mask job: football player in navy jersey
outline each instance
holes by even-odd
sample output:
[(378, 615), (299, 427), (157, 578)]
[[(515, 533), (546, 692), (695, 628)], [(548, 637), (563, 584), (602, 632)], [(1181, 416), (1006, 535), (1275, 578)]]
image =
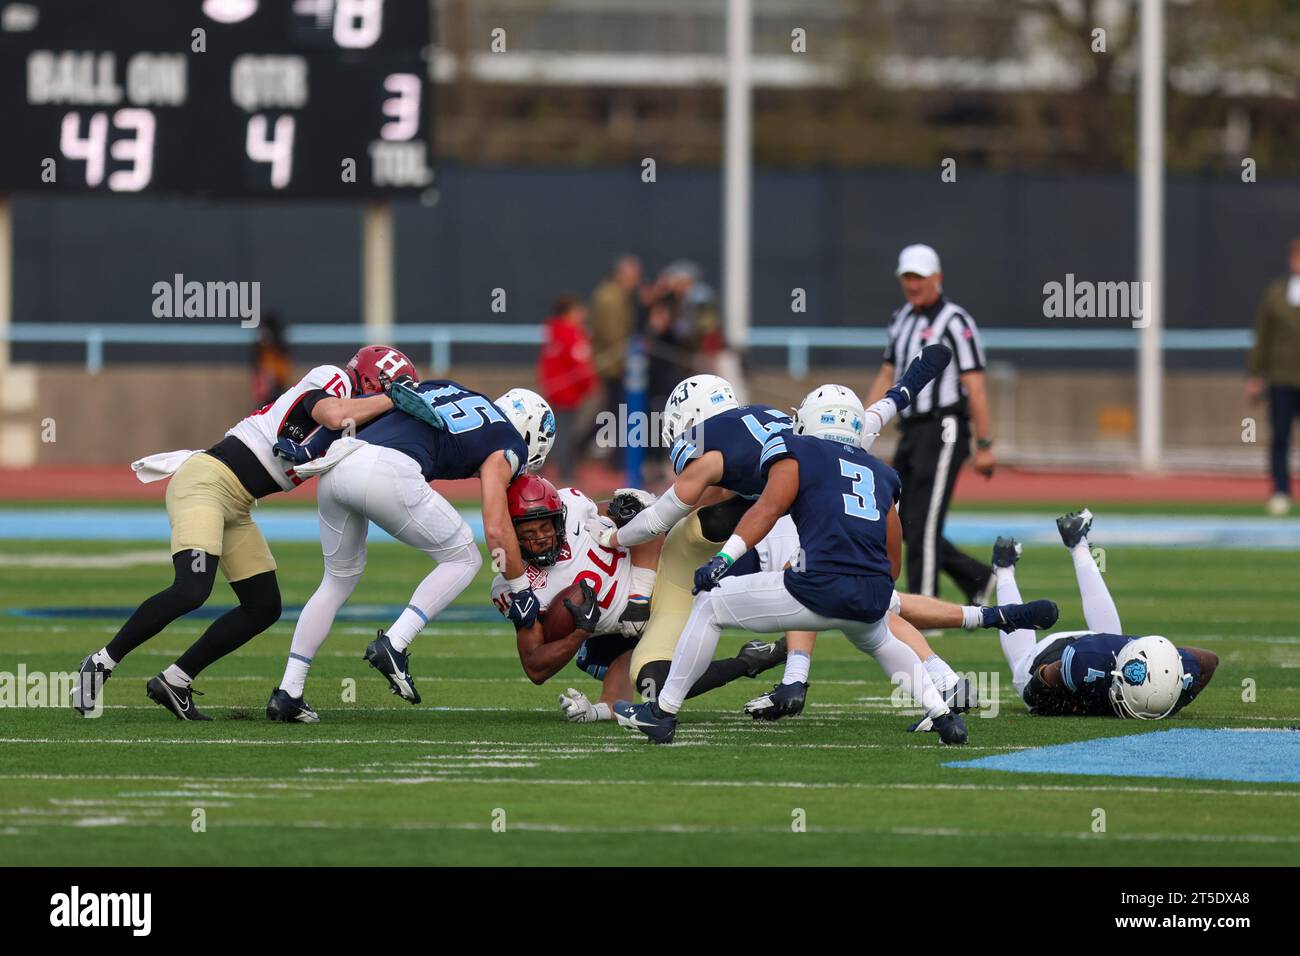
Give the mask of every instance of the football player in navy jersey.
[[(1217, 654), (1196, 648), (1177, 648), (1163, 636), (1136, 637), (1124, 634), (1118, 612), (1094, 560), (1087, 537), (1094, 517), (1087, 509), (1057, 518), (1058, 529), (1073, 561), (1081, 596), (1087, 630), (1050, 634), (1037, 642), (1032, 632), (1018, 630), (1002, 635), (1002, 649), (1012, 672), (1013, 684), (1032, 714), (1049, 716), (1070, 715), (1109, 716), (1160, 720), (1190, 703), (1209, 682), (1218, 664)], [(993, 561), (1000, 601), (1019, 599), (1014, 569), (1022, 551), (1015, 539), (999, 538), (994, 546)]]
[[(621, 725), (640, 730), (657, 743), (670, 743), (675, 735), (676, 716), (689, 689), (711, 660), (724, 625), (759, 632), (841, 630), (856, 647), (873, 656), (900, 687), (920, 704), (944, 743), (964, 744), (968, 737), (963, 723), (943, 699), (915, 652), (890, 632), (887, 615), (896, 602), (891, 569), (896, 565), (902, 538), (895, 507), (900, 484), (894, 471), (861, 448), (866, 411), (851, 390), (828, 384), (809, 394), (800, 406), (793, 429), (773, 432), (764, 442), (757, 466), (764, 489), (718, 554), (696, 570), (694, 578), (696, 596), (658, 700), (637, 705), (618, 701), (614, 709)], [(739, 558), (762, 540), (788, 511), (798, 531), (802, 550), (801, 566), (734, 577), (725, 576)]]
[(352, 593), (365, 567), (367, 526), (371, 520), (401, 542), (424, 552), (436, 565), (417, 587), (403, 613), (366, 648), (364, 658), (386, 678), (393, 693), (416, 705), (421, 699), (409, 670), (408, 646), (428, 621), (442, 611), (473, 579), (483, 563), (472, 531), (454, 507), (428, 485), (432, 479), (480, 478), (484, 535), (490, 552), (501, 557), (512, 598), (509, 615), (518, 626), (528, 627), (536, 620), (539, 604), (529, 585), (507, 503), (507, 487), (519, 473), (540, 469), (555, 438), (555, 418), (548, 404), (534, 392), (516, 387), (494, 401), (453, 381), (383, 383), (397, 407), (407, 414), (382, 414), (356, 434), (303, 449), (289, 448), (285, 452), (310, 459), (296, 468), (299, 474), (321, 471), (318, 494), (324, 577), (299, 617), (282, 682), (268, 701), (267, 716), (275, 721), (316, 722), (319, 716), (302, 698), (310, 662), (326, 637), (338, 610)]
[[(738, 405), (732, 386), (715, 375), (699, 375), (682, 381), (672, 392), (663, 415), (663, 435), (677, 479), (668, 491), (621, 529), (592, 527), (593, 534), (604, 547), (635, 546), (669, 531), (660, 560), (656, 596), (646, 631), (633, 654), (630, 669), (636, 689), (645, 700), (653, 700), (666, 679), (676, 643), (692, 610), (692, 570), (708, 559), (733, 532), (744, 511), (760, 496), (766, 480), (758, 465), (765, 442), (794, 425), (788, 414), (764, 404)], [(901, 595), (897, 612), (916, 627), (900, 629), (900, 636), (920, 656), (947, 699), (958, 701), (961, 710), (976, 706), (974, 692), (925, 641), (916, 628), (961, 627), (967, 629), (996, 626), (1006, 618), (991, 609), (964, 607), (920, 595)], [(759, 720), (797, 715), (804, 707), (815, 633), (792, 632), (783, 645), (773, 644), (773, 652), (787, 652), (784, 678), (771, 691), (748, 703), (744, 711)], [(862, 413), (862, 446), (867, 449), (887, 423), (950, 362), (952, 352), (943, 345), (928, 346), (884, 398)], [(780, 570), (788, 556), (787, 540), (799, 541), (792, 528), (777, 527), (780, 543), (767, 550), (782, 557), (774, 563), (756, 555), (729, 573), (737, 575), (759, 570)]]

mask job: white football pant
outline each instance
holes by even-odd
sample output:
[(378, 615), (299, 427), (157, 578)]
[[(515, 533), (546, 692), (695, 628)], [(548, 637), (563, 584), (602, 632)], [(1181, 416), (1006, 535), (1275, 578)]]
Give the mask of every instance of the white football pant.
[[(713, 590), (696, 595), (691, 614), (674, 651), (670, 672), (658, 699), (659, 708), (676, 714), (691, 687), (706, 670), (715, 653), (722, 627), (736, 627), (760, 634), (778, 633), (794, 630), (810, 631), (841, 630), (854, 646), (875, 658), (892, 680), (923, 707), (929, 717), (939, 716), (949, 711), (914, 651), (895, 637), (888, 627), (888, 614), (871, 624), (853, 620), (828, 618), (805, 607), (785, 588), (784, 571), (777, 570), (722, 579)], [(895, 593), (891, 606), (898, 601)]]
[(370, 520), (401, 542), (426, 553), (436, 565), (416, 589), (407, 608), (387, 632), (392, 645), (403, 651), (425, 623), (446, 608), (471, 582), (483, 563), (471, 530), (456, 510), (427, 484), (416, 462), (402, 452), (371, 444), (351, 454), (321, 477), (318, 484), (319, 524), (325, 572), (320, 586), (303, 608), (294, 633), (290, 657), (306, 666), (324, 641), (338, 611), (352, 593), (367, 562), (366, 540)]

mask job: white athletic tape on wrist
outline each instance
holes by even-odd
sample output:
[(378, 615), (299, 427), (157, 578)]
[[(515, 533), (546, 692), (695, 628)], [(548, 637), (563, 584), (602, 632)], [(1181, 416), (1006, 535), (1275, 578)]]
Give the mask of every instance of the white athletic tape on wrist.
[(732, 565), (738, 560), (750, 549), (745, 542), (739, 535), (733, 534), (724, 545), (720, 552), (730, 559)]
[(695, 506), (683, 503), (677, 495), (674, 488), (670, 488), (651, 506), (641, 511), (626, 525), (617, 532), (618, 544), (625, 547), (646, 543), (670, 529), (681, 520), (689, 515)]

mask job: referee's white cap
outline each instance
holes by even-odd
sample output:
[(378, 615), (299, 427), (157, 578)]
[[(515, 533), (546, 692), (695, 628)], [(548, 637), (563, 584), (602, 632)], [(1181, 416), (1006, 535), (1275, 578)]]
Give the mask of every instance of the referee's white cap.
[(901, 276), (908, 273), (924, 276), (929, 276), (941, 272), (940, 260), (936, 251), (928, 245), (922, 244), (915, 244), (904, 247), (900, 252), (895, 276)]

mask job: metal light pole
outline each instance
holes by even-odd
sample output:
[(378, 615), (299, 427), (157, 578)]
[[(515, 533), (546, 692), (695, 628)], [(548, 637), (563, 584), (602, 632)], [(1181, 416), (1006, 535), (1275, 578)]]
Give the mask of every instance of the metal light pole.
[(751, 219), (751, 124), (752, 102), (750, 75), (752, 13), (750, 0), (727, 0), (727, 34), (724, 165), (724, 218), (723, 227), (725, 327), (728, 344), (733, 348), (743, 348), (747, 342), (750, 317)]
[(1163, 414), (1163, 366), (1162, 343), (1163, 320), (1164, 182), (1164, 97), (1165, 49), (1164, 0), (1142, 0), (1139, 24), (1139, 77), (1138, 182), (1139, 204), (1138, 227), (1138, 273), (1147, 298), (1140, 335), (1138, 363), (1138, 394), (1139, 462), (1142, 471), (1155, 471), (1160, 467), (1162, 452)]

